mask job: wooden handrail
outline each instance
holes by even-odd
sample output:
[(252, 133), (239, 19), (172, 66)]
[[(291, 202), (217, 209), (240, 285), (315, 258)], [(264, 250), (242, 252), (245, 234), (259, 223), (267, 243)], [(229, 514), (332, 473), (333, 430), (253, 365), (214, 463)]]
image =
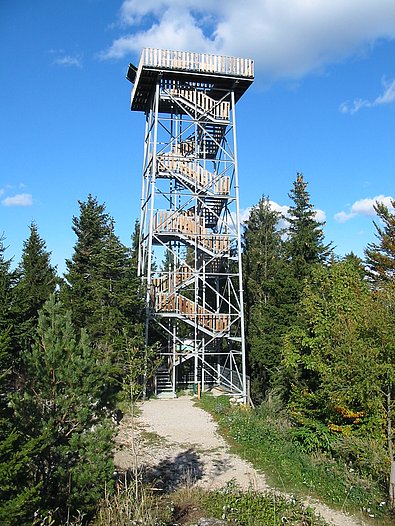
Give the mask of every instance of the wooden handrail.
[(214, 175), (203, 167), (198, 163), (191, 161), (186, 161), (180, 158), (180, 157), (176, 150), (174, 153), (169, 153), (158, 156), (159, 172), (161, 168), (166, 171), (179, 172), (192, 182), (197, 184), (200, 189), (208, 190), (215, 194), (222, 195), (229, 195), (230, 179), (228, 176), (219, 177)]
[(230, 104), (228, 101), (217, 101), (207, 95), (202, 91), (198, 91), (193, 89), (183, 89), (173, 88), (169, 90), (171, 95), (174, 97), (181, 97), (197, 107), (202, 113), (206, 113), (216, 119), (220, 119), (229, 120)]
[(223, 252), (227, 253), (229, 250), (229, 236), (225, 234), (214, 234), (204, 227), (203, 218), (197, 218), (193, 215), (188, 215), (185, 213), (178, 213), (167, 211), (158, 211), (154, 217), (154, 230), (158, 233), (180, 234), (184, 235), (194, 242), (196, 241), (199, 245), (215, 253)]
[(200, 72), (220, 74), (237, 76), (250, 78), (254, 78), (254, 60), (248, 59), (203, 53), (199, 53), (183, 51), (178, 51), (150, 48), (144, 48), (140, 62), (141, 67), (145, 66), (149, 67), (186, 70)]
[(229, 327), (230, 319), (229, 314), (216, 313), (205, 308), (186, 297), (181, 295), (177, 295), (173, 293), (159, 293), (155, 295), (155, 310), (158, 312), (164, 312), (180, 314), (201, 326), (212, 331), (219, 332), (226, 331)]

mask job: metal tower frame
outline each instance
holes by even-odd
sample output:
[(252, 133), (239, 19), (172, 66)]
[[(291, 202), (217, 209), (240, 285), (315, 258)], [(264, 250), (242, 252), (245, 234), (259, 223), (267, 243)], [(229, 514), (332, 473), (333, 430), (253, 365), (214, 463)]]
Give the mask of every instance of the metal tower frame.
[(138, 269), (146, 291), (146, 345), (159, 341), (163, 362), (156, 376), (155, 394), (176, 395), (176, 390), (200, 383), (202, 391), (217, 385), (246, 400), (246, 375), (238, 169), (236, 135), (236, 102), (254, 80), (253, 60), (213, 55), (145, 48), (142, 53), (138, 69), (130, 64), (127, 77), (134, 84), (131, 96), (131, 110), (144, 112), (146, 117), (142, 182), (139, 257)]

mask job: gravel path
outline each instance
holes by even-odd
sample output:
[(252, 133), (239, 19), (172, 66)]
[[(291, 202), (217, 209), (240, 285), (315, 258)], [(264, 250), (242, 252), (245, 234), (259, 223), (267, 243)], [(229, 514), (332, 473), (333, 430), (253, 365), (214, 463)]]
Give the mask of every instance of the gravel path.
[[(115, 463), (118, 469), (126, 470), (137, 463), (146, 474), (146, 478), (164, 490), (171, 491), (182, 485), (192, 484), (209, 489), (220, 488), (233, 479), (244, 489), (252, 488), (263, 492), (271, 490), (263, 474), (256, 471), (250, 463), (231, 453), (227, 444), (217, 432), (217, 426), (209, 414), (194, 405), (193, 399), (185, 396), (176, 399), (166, 400), (150, 400), (141, 404), (141, 413), (137, 418), (134, 426), (132, 417), (126, 416), (121, 423), (117, 440), (119, 448), (115, 455)], [(360, 520), (330, 509), (318, 502), (307, 501), (327, 521), (337, 526), (360, 526), (365, 524)]]

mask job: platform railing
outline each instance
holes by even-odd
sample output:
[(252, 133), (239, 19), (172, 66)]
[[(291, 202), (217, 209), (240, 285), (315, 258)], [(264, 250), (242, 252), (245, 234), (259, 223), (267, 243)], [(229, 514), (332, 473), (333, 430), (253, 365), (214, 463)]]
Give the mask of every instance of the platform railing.
[(183, 51), (178, 51), (150, 48), (144, 48), (141, 58), (140, 66), (145, 66), (157, 68), (162, 68), (193, 71), (204, 73), (209, 73), (238, 76), (252, 78), (254, 77), (254, 60), (248, 59), (203, 53), (199, 53)]

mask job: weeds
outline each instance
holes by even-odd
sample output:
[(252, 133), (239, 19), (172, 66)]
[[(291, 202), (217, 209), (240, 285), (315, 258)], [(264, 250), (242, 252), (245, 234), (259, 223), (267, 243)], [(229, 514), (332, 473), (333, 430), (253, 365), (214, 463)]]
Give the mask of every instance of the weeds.
[(162, 500), (155, 495), (153, 491), (138, 482), (138, 488), (135, 487), (135, 478), (131, 483), (122, 490), (113, 495), (106, 495), (101, 503), (95, 520), (91, 526), (128, 526), (133, 525), (156, 526), (168, 526), (172, 513), (171, 507), (163, 506)]
[[(327, 504), (352, 513), (357, 513), (369, 509), (369, 516), (382, 520), (387, 509), (383, 504), (385, 496), (378, 482), (371, 477), (365, 477), (345, 463), (335, 459), (328, 453), (329, 445), (325, 432), (320, 429), (316, 437), (313, 428), (297, 434), (286, 415), (275, 404), (264, 404), (256, 410), (244, 411), (231, 407), (226, 397), (213, 398), (207, 395), (202, 398), (201, 406), (210, 412), (218, 422), (221, 430), (228, 437), (234, 450), (242, 456), (252, 462), (256, 468), (264, 471), (268, 479), (269, 483), (283, 491), (294, 493), (301, 496), (307, 493), (321, 500)], [(319, 446), (321, 441), (325, 442), (324, 453)]]

